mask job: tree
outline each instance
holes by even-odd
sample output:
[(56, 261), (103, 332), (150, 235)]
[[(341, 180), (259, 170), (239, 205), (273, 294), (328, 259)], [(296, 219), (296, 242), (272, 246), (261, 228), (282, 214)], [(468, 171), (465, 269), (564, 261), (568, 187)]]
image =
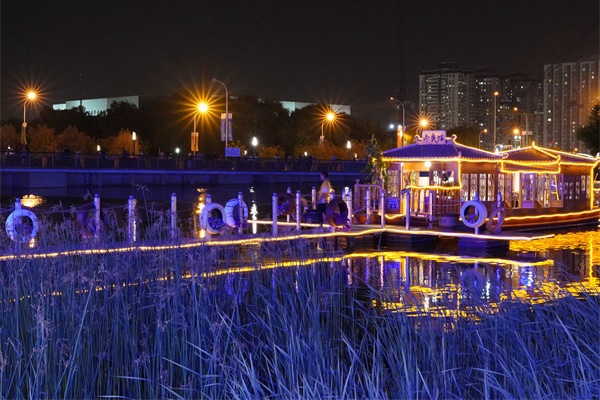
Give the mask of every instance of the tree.
[(387, 182), (387, 168), (389, 167), (389, 163), (383, 161), (383, 152), (374, 135), (367, 144), (365, 148), (365, 155), (367, 159), (367, 164), (363, 172), (373, 184), (381, 184)]
[(45, 125), (33, 126), (29, 132), (29, 147), (30, 151), (35, 152), (57, 152), (59, 147), (58, 146), (58, 139), (55, 134), (55, 130)]
[(20, 136), (13, 125), (5, 124), (0, 127), (0, 145), (1, 151), (5, 151), (9, 148), (15, 150), (20, 147)]
[[(105, 139), (100, 140), (100, 144), (103, 149), (105, 149), (108, 154), (122, 154), (124, 149), (127, 154), (133, 153), (133, 138), (132, 131), (123, 128), (118, 134)], [(136, 154), (142, 153), (147, 154), (150, 147), (148, 143), (140, 140), (136, 140)]]
[(600, 153), (600, 104), (597, 104), (592, 107), (588, 119), (588, 124), (578, 129), (576, 132), (577, 139), (583, 142), (585, 146), (589, 151), (593, 155)]
[(79, 131), (76, 127), (70, 125), (62, 131), (58, 136), (58, 148), (68, 147), (71, 151), (83, 153), (92, 153), (96, 150), (96, 145), (92, 138), (88, 136), (83, 132)]

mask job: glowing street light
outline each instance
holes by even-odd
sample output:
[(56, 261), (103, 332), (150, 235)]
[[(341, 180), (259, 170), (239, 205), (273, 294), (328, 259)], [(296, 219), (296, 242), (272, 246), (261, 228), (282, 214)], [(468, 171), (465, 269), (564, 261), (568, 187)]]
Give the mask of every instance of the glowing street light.
[[(518, 128), (514, 128), (513, 131), (514, 138), (513, 139), (513, 147), (516, 148), (520, 148), (521, 142), (520, 132)], [(517, 146), (516, 144), (517, 140), (519, 141), (519, 145)]]
[(132, 155), (135, 156), (136, 148), (136, 142), (137, 136), (135, 131), (133, 131), (132, 134), (132, 140), (133, 144), (132, 149)]
[(199, 135), (197, 131), (197, 118), (198, 114), (203, 114), (208, 111), (208, 107), (207, 103), (203, 102), (198, 102), (196, 109), (197, 110), (194, 114), (193, 123), (193, 131), (191, 135), (191, 151), (193, 152), (194, 156), (198, 150), (198, 139)]
[(323, 143), (324, 139), (324, 126), (325, 122), (332, 122), (335, 118), (335, 113), (334, 113), (330, 111), (325, 115), (325, 119), (322, 122), (322, 126), (320, 139), (319, 143), (320, 145)]
[(253, 157), (256, 157), (256, 147), (258, 144), (258, 139), (256, 137), (252, 137), (251, 143), (253, 147)]
[(429, 126), (429, 120), (425, 118), (421, 118), (419, 121), (419, 124), (422, 130), (423, 130)]
[(515, 107), (512, 109), (516, 112), (522, 112), (525, 117), (526, 122), (525, 129), (525, 145), (528, 145), (528, 137), (529, 133), (528, 126), (529, 128), (527, 113), (523, 112), (525, 111), (520, 110), (516, 107)]
[(26, 133), (27, 124), (26, 115), (26, 111), (27, 103), (30, 102), (34, 102), (37, 98), (37, 94), (34, 90), (29, 90), (25, 95), (24, 103), (23, 108), (23, 121), (21, 133), (21, 142), (24, 146), (25, 145), (27, 144)]

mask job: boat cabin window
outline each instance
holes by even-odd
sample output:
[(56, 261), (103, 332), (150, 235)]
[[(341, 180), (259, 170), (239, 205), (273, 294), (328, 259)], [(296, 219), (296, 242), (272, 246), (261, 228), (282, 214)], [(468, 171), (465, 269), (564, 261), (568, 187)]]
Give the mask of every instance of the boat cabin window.
[[(515, 191), (513, 197), (513, 208), (538, 208), (561, 207), (563, 206), (565, 182), (565, 178), (563, 174), (545, 174), (523, 173), (519, 175), (519, 179), (515, 181)], [(577, 186), (573, 182), (573, 187)], [(569, 199), (568, 193), (566, 198)]]
[(550, 207), (563, 207), (563, 195), (564, 181), (564, 177), (561, 173), (560, 175), (550, 175), (548, 181), (549, 181), (548, 194), (548, 201)]

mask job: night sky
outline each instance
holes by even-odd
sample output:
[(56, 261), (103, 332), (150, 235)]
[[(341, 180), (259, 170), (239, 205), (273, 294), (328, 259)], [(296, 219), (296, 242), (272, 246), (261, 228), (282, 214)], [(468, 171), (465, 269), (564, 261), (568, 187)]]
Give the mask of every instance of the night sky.
[[(465, 69), (487, 66), (502, 74), (523, 72), (534, 78), (542, 78), (543, 64), (572, 60), (597, 54), (599, 46), (598, 0), (526, 0), (397, 1), (381, 0), (349, 1), (258, 1), (165, 1), (111, 0), (87, 1), (1, 0), (1, 118), (22, 114), (22, 88), (33, 83), (43, 90), (45, 104), (51, 104), (71, 99), (135, 95), (148, 96), (167, 95), (178, 89), (199, 87), (203, 76), (209, 81), (213, 77), (225, 82), (232, 96), (249, 94), (271, 99), (350, 104), (356, 116), (385, 120), (394, 108), (389, 96), (396, 96), (403, 85), (408, 100), (418, 101), (418, 76), (421, 71), (437, 68), (441, 62), (450, 61)], [(401, 81), (401, 54), (404, 58), (404, 85)]]

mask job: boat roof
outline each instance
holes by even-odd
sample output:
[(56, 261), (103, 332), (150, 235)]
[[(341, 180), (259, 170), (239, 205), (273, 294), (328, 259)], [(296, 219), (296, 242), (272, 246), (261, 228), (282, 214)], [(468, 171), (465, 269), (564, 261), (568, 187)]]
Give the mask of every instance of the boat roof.
[(441, 130), (437, 131), (422, 131), (422, 137), (415, 135), (415, 143), (383, 152), (383, 160), (390, 162), (422, 162), (426, 161), (459, 162), (495, 161), (502, 163), (502, 170), (514, 172), (518, 171), (527, 172), (549, 172), (559, 173), (561, 165), (576, 165), (590, 167), (596, 166), (600, 160), (590, 156), (565, 152), (558, 150), (540, 147), (533, 144), (528, 147), (496, 153), (474, 148), (456, 142), (456, 136), (446, 137), (446, 131)]
[(506, 155), (494, 153), (464, 145), (457, 142), (455, 134), (449, 138), (445, 137), (445, 131), (431, 131), (434, 132), (444, 132), (442, 137), (440, 133), (434, 140), (431, 136), (426, 136), (428, 131), (423, 131), (423, 138), (415, 137), (416, 143), (382, 152), (384, 161), (400, 161), (404, 162), (411, 161), (476, 161), (480, 160), (493, 161), (501, 161)]
[[(504, 165), (515, 163), (519, 163), (521, 170), (523, 166), (534, 167), (539, 167), (543, 164), (548, 166), (553, 165), (557, 166), (562, 164), (577, 165), (594, 166), (600, 161), (590, 156), (565, 152), (558, 150), (536, 146), (534, 142), (530, 147), (505, 151), (506, 157), (504, 160)], [(527, 165), (529, 164), (536, 164), (534, 165)]]

